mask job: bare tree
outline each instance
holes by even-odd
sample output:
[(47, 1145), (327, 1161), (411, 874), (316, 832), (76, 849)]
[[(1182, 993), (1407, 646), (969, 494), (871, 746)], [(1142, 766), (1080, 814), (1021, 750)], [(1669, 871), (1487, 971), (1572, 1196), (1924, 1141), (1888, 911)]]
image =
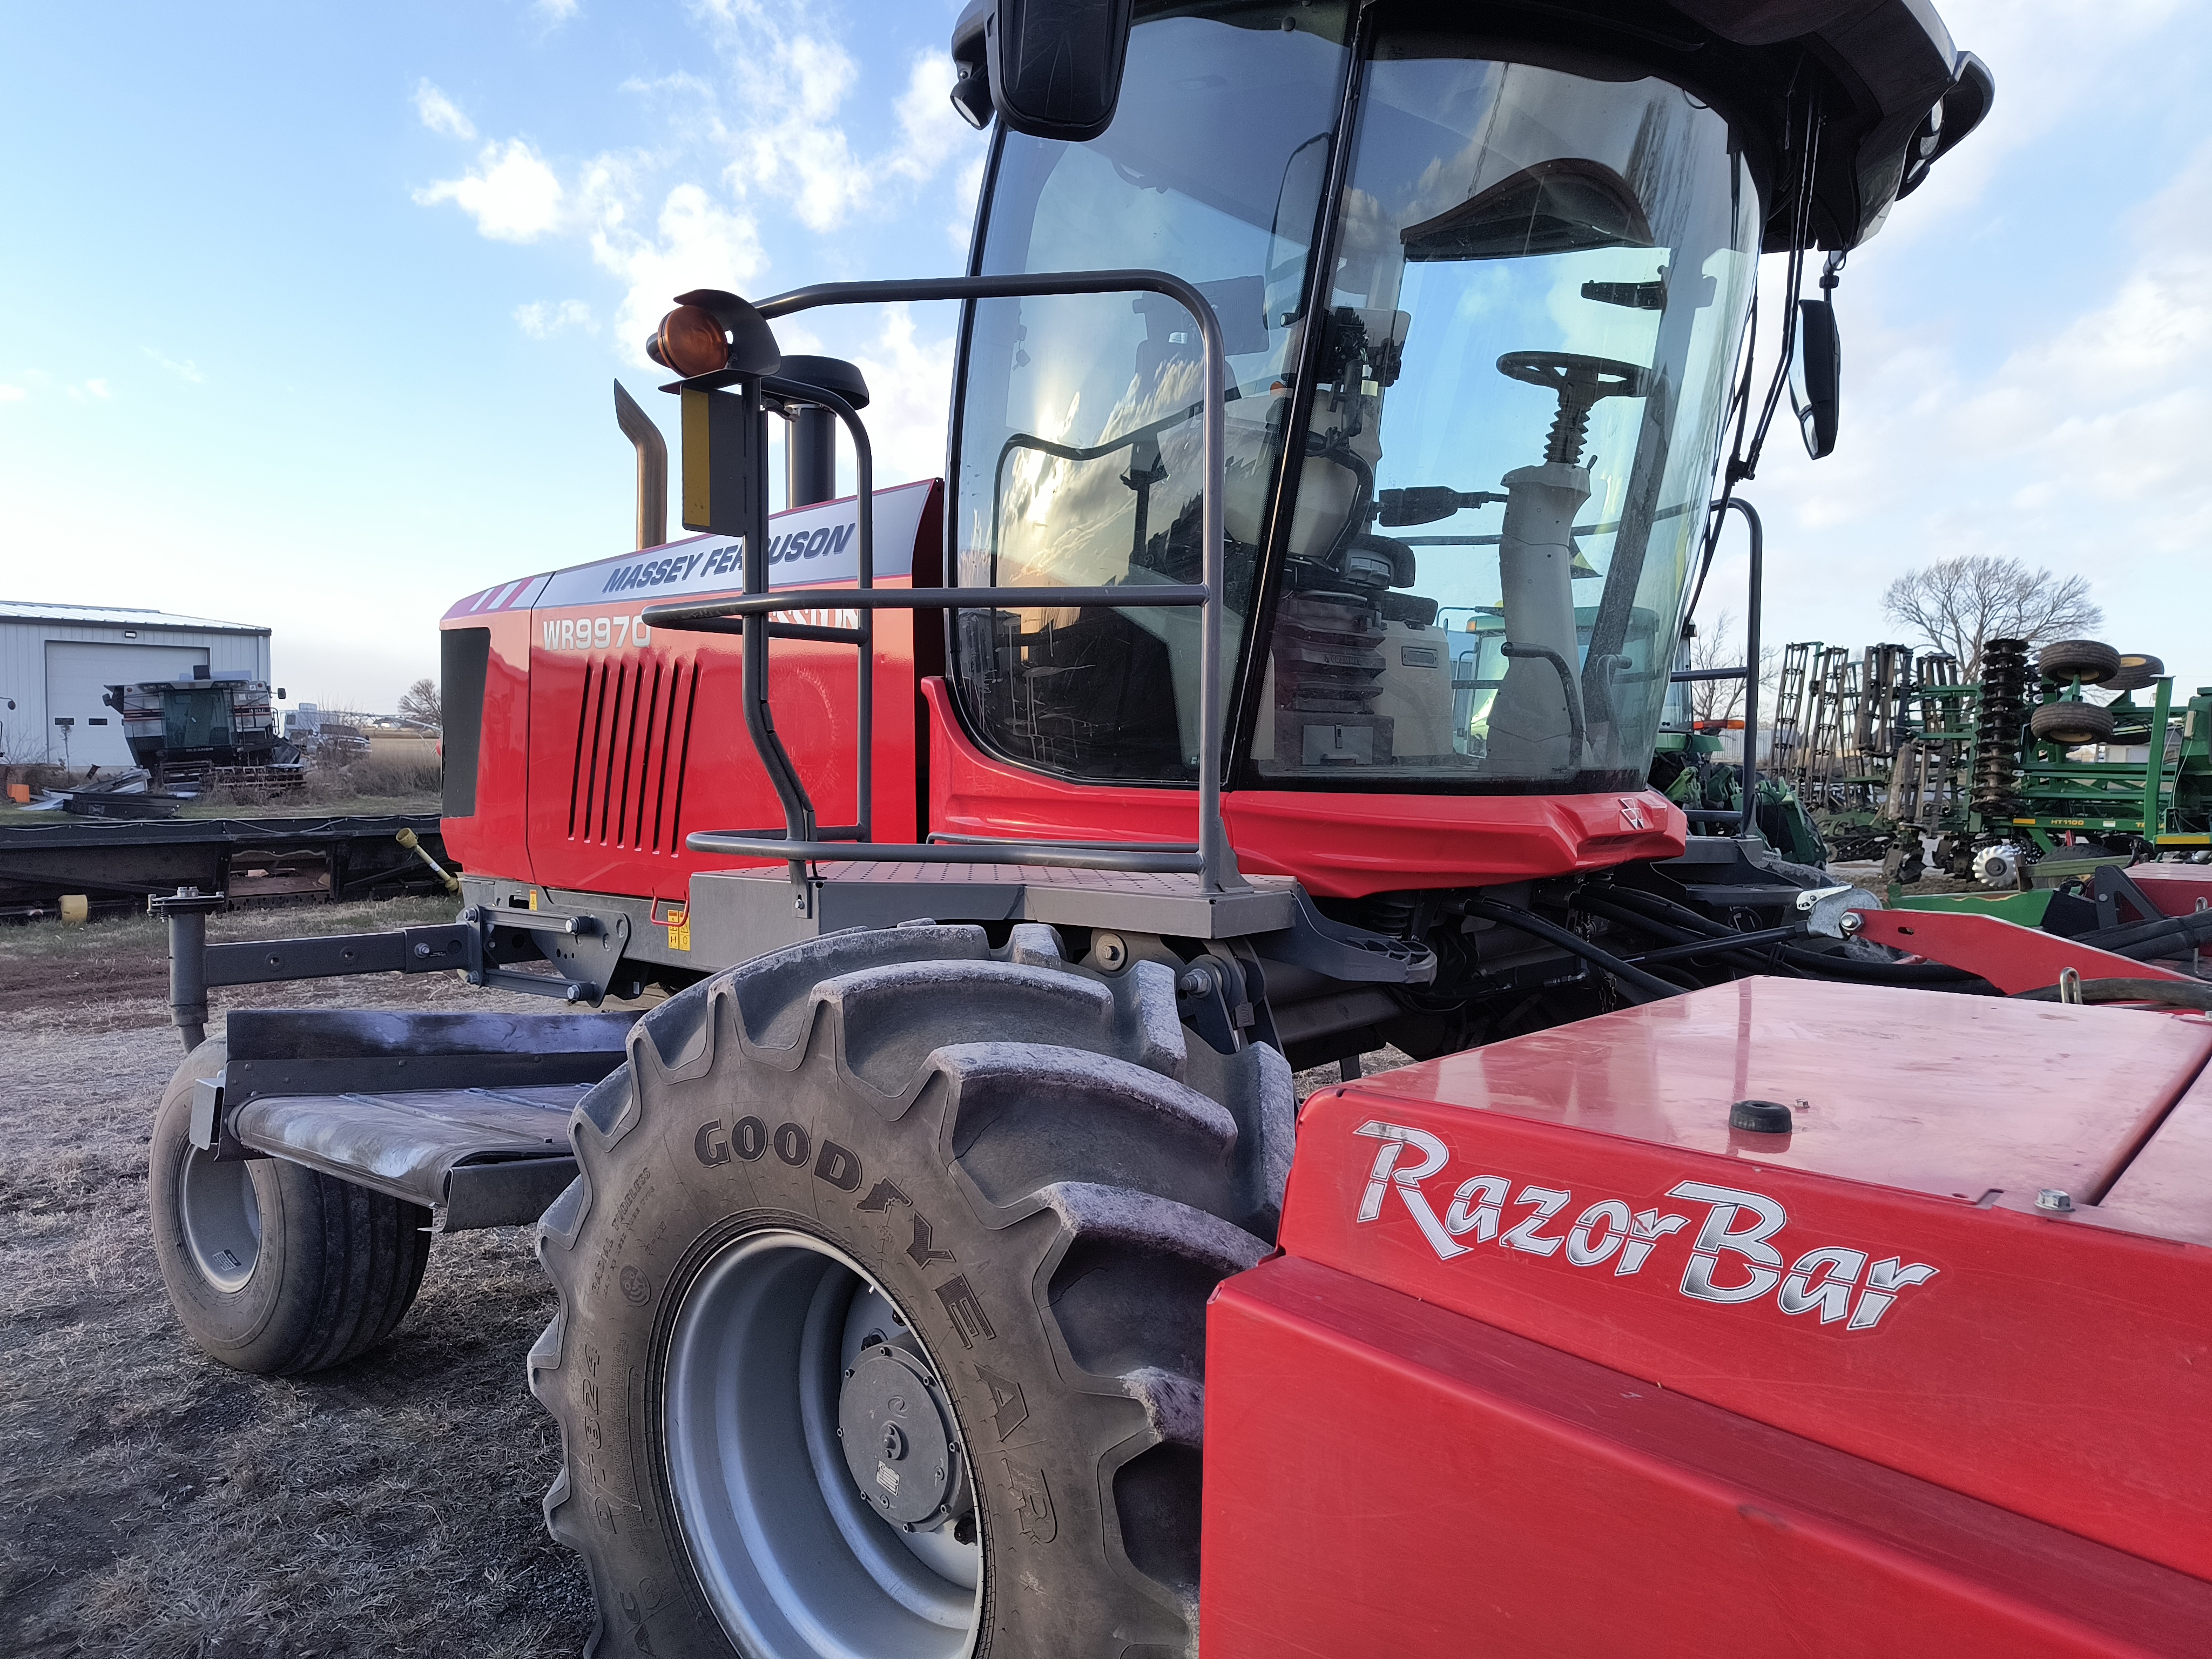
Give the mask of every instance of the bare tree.
[(430, 726), (442, 726), (442, 708), (440, 690), (434, 680), (426, 678), (415, 681), (399, 698), (397, 712), (402, 718)]
[(2092, 632), (2103, 623), (2102, 609), (2091, 599), (2088, 581), (2078, 575), (2058, 578), (2045, 568), (2031, 568), (2020, 559), (1990, 555), (1963, 555), (1943, 559), (1897, 578), (1884, 593), (1884, 611), (1892, 621), (1917, 630), (1929, 644), (1958, 658), (1966, 682), (1978, 681), (1984, 643), (1991, 638), (2019, 638), (2033, 645)]
[[(1723, 611), (1712, 622), (1708, 631), (1699, 631), (1691, 641), (1691, 667), (1699, 670), (1741, 667), (1744, 648), (1736, 635), (1733, 614)], [(1741, 678), (1690, 682), (1689, 690), (1692, 718), (1698, 722), (1724, 721), (1741, 717), (1746, 687)], [(1761, 703), (1763, 720), (1771, 719), (1779, 648), (1767, 646), (1761, 650)]]

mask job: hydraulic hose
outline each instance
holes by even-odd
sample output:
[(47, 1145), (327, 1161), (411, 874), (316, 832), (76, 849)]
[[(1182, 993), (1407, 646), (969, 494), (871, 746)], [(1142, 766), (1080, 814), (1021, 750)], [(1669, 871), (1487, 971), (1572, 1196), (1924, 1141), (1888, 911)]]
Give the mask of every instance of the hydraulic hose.
[[(2080, 1000), (2084, 1004), (2148, 1003), (2173, 1007), (2212, 1011), (2212, 985), (2180, 981), (2109, 978), (2081, 981), (2079, 985)], [(2014, 994), (2014, 1000), (2057, 1002), (2064, 1001), (2060, 987), (2053, 985)]]
[(1968, 994), (2002, 995), (1993, 984), (1970, 971), (1934, 963), (1869, 962), (1839, 955), (1784, 946), (1784, 958), (1819, 976), (1842, 979), (1863, 983), (1939, 988)]
[[(1718, 939), (1735, 930), (1662, 896), (1612, 884), (1604, 890), (1602, 896), (1607, 901), (1662, 922), (1691, 935)], [(1578, 900), (1595, 894), (1577, 895)]]
[(1686, 988), (1626, 963), (1569, 929), (1553, 924), (1522, 908), (1470, 896), (1455, 902), (1453, 908), (1469, 915), (1498, 921), (1559, 945), (1582, 957), (1623, 983), (1644, 993), (1647, 999), (1672, 997)]
[[(1995, 989), (1978, 976), (1962, 969), (1932, 963), (1869, 962), (1793, 945), (1783, 945), (1779, 952), (1784, 963), (1811, 975), (1904, 986), (1943, 986), (1977, 994), (1996, 994)], [(1613, 886), (1607, 896), (1642, 914), (1660, 913), (1674, 924), (1711, 938), (1725, 937), (1731, 930), (1666, 898), (1634, 889)]]
[(2180, 948), (2212, 943), (2212, 911), (2160, 918), (2138, 924), (2094, 931), (2077, 936), (2077, 942), (2116, 953), (2139, 957), (2146, 953), (2141, 947), (2161, 945), (2170, 940), (2182, 941)]
[(1710, 950), (1713, 956), (1734, 958), (1738, 966), (1765, 971), (1781, 965), (1773, 962), (1771, 945), (1763, 950), (1756, 940), (1737, 945), (1724, 937), (1728, 929), (1704, 935), (1650, 918), (1629, 907), (1611, 902), (1607, 896), (1586, 891), (1574, 896), (1573, 906), (1610, 921), (1639, 929), (1661, 940), (1669, 948), (1698, 947), (1699, 956)]

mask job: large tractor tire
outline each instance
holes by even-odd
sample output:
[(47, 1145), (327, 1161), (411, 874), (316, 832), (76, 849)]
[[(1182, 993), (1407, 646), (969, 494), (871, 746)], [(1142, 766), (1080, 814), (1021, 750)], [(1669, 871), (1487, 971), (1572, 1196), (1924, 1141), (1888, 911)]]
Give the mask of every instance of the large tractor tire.
[(223, 1068), (227, 1045), (216, 1038), (197, 1047), (172, 1079), (155, 1115), (149, 1152), (149, 1201), (156, 1259), (173, 1309), (191, 1340), (210, 1357), (242, 1371), (299, 1375), (354, 1359), (391, 1334), (416, 1296), (428, 1257), (430, 1211), (278, 1158), (222, 1162), (191, 1144), (190, 1128), (194, 1085)]
[(2115, 648), (2100, 641), (2080, 640), (2056, 641), (2041, 648), (2037, 656), (2037, 670), (2043, 678), (2061, 682), (2077, 679), (2084, 684), (2105, 684), (2120, 672), (2123, 665), (2120, 654)]
[(2069, 701), (2059, 701), (2040, 705), (2034, 709), (2030, 722), (2032, 733), (2039, 740), (2075, 746), (2109, 741), (2115, 731), (2115, 720), (2109, 709), (2100, 706)]
[(673, 997), (641, 1021), (629, 1065), (586, 1097), (571, 1124), (580, 1176), (544, 1218), (539, 1255), (560, 1291), (559, 1312), (530, 1356), (532, 1389), (561, 1424), (565, 1463), (544, 1503), (550, 1530), (586, 1559), (601, 1616), (589, 1654), (791, 1659), (862, 1653), (882, 1659), (1166, 1659), (1194, 1652), (1206, 1301), (1218, 1282), (1261, 1258), (1276, 1226), (1296, 1113), (1288, 1064), (1270, 1047), (1220, 1055), (1179, 1024), (1176, 969), (1142, 959), (1109, 976), (1071, 969), (1049, 928), (1024, 924), (995, 952), (980, 928), (920, 925), (833, 934), (757, 959)]

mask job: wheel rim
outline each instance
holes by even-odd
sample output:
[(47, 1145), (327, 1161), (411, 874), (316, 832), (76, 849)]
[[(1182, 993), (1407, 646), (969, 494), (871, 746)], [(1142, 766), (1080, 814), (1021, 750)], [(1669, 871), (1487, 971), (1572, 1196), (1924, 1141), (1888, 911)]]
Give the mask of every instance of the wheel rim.
[(247, 1284), (258, 1258), (262, 1230), (261, 1216), (249, 1161), (217, 1161), (210, 1152), (195, 1148), (189, 1152), (179, 1184), (179, 1206), (187, 1247), (200, 1272), (220, 1290), (234, 1294)]
[[(848, 1466), (839, 1431), (841, 1392), (860, 1354), (896, 1349), (918, 1377), (942, 1376), (904, 1314), (849, 1256), (807, 1235), (777, 1229), (744, 1235), (719, 1249), (692, 1281), (672, 1323), (663, 1377), (663, 1446), (678, 1521), (702, 1589), (726, 1632), (743, 1652), (770, 1659), (952, 1659), (972, 1653), (980, 1626), (981, 1553), (970, 1517), (908, 1532), (875, 1512)], [(939, 1406), (957, 1487), (965, 1493), (966, 1447), (949, 1410)]]

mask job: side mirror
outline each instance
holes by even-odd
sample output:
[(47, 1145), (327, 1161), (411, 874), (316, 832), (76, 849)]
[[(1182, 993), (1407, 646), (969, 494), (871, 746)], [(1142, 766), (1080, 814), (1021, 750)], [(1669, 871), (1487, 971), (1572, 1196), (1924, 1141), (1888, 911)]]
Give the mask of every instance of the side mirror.
[(1799, 301), (1799, 340), (1791, 368), (1790, 387), (1791, 404), (1798, 420), (1808, 454), (1816, 460), (1830, 455), (1837, 440), (1840, 385), (1840, 342), (1832, 301)]
[(982, 127), (994, 111), (1010, 130), (1044, 139), (1082, 143), (1098, 137), (1110, 124), (1119, 100), (1134, 0), (972, 0), (955, 26), (951, 52), (958, 77), (951, 96), (957, 110), (974, 126)]

